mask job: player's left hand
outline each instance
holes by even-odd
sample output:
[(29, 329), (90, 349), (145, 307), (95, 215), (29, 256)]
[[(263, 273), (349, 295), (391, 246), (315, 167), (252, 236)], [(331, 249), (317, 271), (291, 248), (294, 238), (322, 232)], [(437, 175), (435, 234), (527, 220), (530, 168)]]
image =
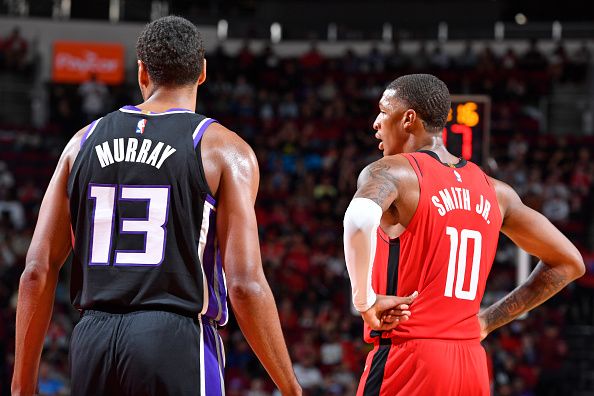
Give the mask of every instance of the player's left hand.
[(369, 326), (372, 330), (383, 331), (391, 330), (398, 326), (401, 322), (407, 321), (411, 315), (410, 306), (416, 298), (419, 292), (415, 292), (409, 296), (405, 297), (378, 295), (375, 304), (366, 311), (361, 313), (363, 319)]

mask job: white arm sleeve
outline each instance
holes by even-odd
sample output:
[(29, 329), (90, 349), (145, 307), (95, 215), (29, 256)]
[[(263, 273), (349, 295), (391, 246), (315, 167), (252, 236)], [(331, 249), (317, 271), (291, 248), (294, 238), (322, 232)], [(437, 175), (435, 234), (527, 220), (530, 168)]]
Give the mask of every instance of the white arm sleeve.
[(377, 231), (383, 212), (382, 208), (373, 201), (366, 198), (354, 198), (345, 212), (344, 223), (344, 251), (346, 264), (352, 288), (353, 304), (358, 311), (363, 312), (369, 309), (376, 302), (376, 296), (371, 283), (373, 261), (375, 257), (377, 238)]

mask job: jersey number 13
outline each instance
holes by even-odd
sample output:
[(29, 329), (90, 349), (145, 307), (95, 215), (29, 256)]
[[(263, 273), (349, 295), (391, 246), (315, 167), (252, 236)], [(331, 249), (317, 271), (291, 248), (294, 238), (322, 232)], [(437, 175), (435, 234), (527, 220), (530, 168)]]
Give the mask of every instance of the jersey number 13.
[(146, 218), (121, 218), (118, 229), (121, 234), (139, 234), (144, 236), (145, 245), (143, 250), (116, 250), (113, 259), (113, 265), (126, 266), (156, 266), (163, 263), (167, 231), (165, 226), (168, 221), (170, 186), (122, 185), (88, 184), (88, 199), (94, 200), (94, 207), (92, 216), (89, 265), (110, 265), (112, 246), (112, 236), (114, 225), (116, 201), (129, 201), (146, 206)]

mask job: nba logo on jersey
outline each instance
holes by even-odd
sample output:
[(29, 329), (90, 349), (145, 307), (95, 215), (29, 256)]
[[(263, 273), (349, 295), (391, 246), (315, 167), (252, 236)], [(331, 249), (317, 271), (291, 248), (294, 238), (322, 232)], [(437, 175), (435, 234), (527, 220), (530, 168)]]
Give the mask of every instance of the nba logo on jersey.
[(138, 134), (143, 134), (147, 121), (146, 119), (142, 119), (138, 122), (135, 133), (136, 132)]
[(462, 179), (460, 174), (455, 170), (453, 171), (455, 175), (458, 182), (462, 182)]

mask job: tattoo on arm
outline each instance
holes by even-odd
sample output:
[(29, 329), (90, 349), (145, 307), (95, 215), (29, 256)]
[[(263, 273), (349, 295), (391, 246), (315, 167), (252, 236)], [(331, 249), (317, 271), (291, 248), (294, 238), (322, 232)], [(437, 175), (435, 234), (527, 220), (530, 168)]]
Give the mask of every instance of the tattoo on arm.
[(508, 323), (522, 314), (543, 303), (566, 286), (572, 280), (561, 270), (550, 266), (540, 261), (539, 263), (525, 283), (514, 290), (505, 297), (480, 313), (480, 315), (486, 322), (489, 332)]
[(377, 161), (368, 166), (364, 171), (364, 177), (363, 181), (360, 185), (355, 197), (363, 198), (367, 198), (373, 201), (383, 208), (390, 205), (393, 202), (386, 202), (389, 198), (394, 196), (398, 186), (399, 181), (397, 177), (393, 175), (389, 165), (381, 161)]

